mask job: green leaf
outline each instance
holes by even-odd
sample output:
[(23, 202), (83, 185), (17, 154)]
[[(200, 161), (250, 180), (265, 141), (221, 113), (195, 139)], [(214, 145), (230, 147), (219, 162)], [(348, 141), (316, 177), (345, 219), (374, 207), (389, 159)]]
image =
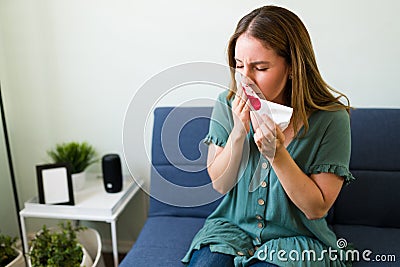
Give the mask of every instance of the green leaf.
[(86, 142), (79, 143), (77, 142), (70, 142), (68, 143), (56, 144), (55, 148), (51, 149), (47, 151), (48, 156), (52, 159), (53, 163), (69, 163), (71, 167), (71, 174), (83, 172), (87, 167), (94, 163), (98, 161), (97, 154), (96, 150), (92, 146)]
[(7, 235), (0, 234), (0, 266), (5, 266), (13, 260), (18, 255), (15, 249), (13, 248), (15, 247), (17, 238), (15, 237), (11, 237)]
[(30, 253), (31, 261), (33, 267), (52, 266), (62, 267), (79, 266), (82, 260), (83, 254), (82, 248), (78, 243), (76, 236), (76, 232), (86, 229), (86, 227), (72, 227), (70, 220), (65, 224), (60, 222), (58, 230), (51, 231), (44, 225), (41, 232), (37, 233), (35, 237), (31, 242), (32, 249)]

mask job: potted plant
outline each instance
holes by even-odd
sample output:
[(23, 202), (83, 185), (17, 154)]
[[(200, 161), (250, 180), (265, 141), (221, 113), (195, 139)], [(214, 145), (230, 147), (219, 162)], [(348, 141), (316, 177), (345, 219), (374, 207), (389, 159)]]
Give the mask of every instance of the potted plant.
[(70, 142), (68, 143), (64, 143), (58, 144), (52, 149), (47, 151), (47, 153), (50, 157), (54, 163), (69, 163), (71, 170), (72, 177), (74, 190), (81, 190), (84, 186), (86, 178), (85, 169), (89, 166), (97, 161), (97, 152), (91, 145), (86, 142), (79, 143), (77, 142)]
[(17, 239), (15, 236), (14, 238), (7, 235), (0, 234), (0, 266), (13, 267), (17, 267), (24, 266), (25, 264), (22, 252), (20, 250), (16, 249), (16, 243)]
[(77, 233), (86, 229), (86, 227), (79, 226), (74, 228), (69, 220), (66, 224), (60, 223), (58, 229), (48, 229), (45, 224), (30, 243), (31, 247), (29, 254), (30, 263), (32, 267), (42, 267), (46, 266), (53, 267), (67, 267), (84, 266), (88, 267), (93, 265), (92, 260), (82, 245), (78, 243)]

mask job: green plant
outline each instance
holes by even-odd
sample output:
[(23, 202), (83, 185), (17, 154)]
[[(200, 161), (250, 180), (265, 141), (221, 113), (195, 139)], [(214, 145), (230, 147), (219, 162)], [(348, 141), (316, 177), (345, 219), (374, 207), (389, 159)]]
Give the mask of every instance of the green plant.
[(7, 235), (0, 234), (0, 266), (5, 266), (9, 263), (14, 260), (14, 258), (18, 256), (18, 255), (17, 251), (13, 248), (15, 248), (17, 238), (15, 236), (14, 238)]
[(85, 170), (89, 166), (97, 161), (97, 154), (94, 148), (86, 142), (79, 143), (77, 142), (71, 142), (67, 143), (57, 144), (54, 149), (48, 150), (47, 153), (53, 161), (55, 163), (69, 163), (71, 167), (71, 174), (79, 173)]
[(51, 231), (44, 225), (41, 231), (37, 233), (35, 237), (31, 242), (31, 246), (32, 248), (29, 254), (31, 261), (32, 267), (40, 267), (44, 266), (53, 267), (70, 267), (79, 266), (82, 261), (83, 253), (81, 245), (77, 241), (76, 233), (87, 228), (85, 227), (73, 227), (68, 220), (66, 224), (62, 223), (59, 224), (59, 229)]

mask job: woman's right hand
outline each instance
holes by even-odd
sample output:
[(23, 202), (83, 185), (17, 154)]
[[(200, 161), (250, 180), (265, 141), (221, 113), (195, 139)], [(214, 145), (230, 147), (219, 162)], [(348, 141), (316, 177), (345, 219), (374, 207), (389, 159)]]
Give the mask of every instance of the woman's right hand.
[(238, 88), (236, 92), (235, 97), (232, 103), (232, 113), (234, 122), (234, 126), (231, 134), (233, 134), (237, 137), (245, 136), (249, 131), (250, 129), (250, 104), (248, 99), (242, 88)]

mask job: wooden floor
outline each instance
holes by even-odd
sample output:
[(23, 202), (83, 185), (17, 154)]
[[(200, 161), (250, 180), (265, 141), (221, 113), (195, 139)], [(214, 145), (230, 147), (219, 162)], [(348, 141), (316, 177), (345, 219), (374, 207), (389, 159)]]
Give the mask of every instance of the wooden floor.
[[(106, 267), (114, 267), (113, 260), (113, 256), (111, 252), (110, 253), (106, 253), (102, 252), (104, 261)], [(119, 262), (121, 262), (123, 258), (124, 258), (126, 254), (119, 254)]]

